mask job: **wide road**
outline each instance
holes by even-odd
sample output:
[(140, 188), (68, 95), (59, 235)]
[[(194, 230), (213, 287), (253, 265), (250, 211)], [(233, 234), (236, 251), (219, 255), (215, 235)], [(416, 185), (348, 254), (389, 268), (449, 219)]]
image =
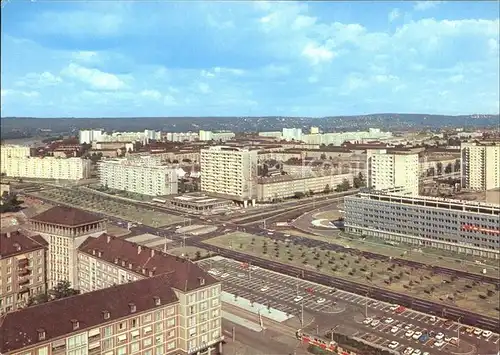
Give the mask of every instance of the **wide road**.
[[(307, 332), (315, 334), (317, 324), (319, 327), (319, 335), (341, 323), (342, 328), (338, 330), (344, 334), (352, 336), (362, 336), (370, 334), (379, 339), (373, 342), (385, 348), (389, 342), (394, 340), (400, 343), (399, 350), (409, 346), (433, 353), (440, 352), (467, 353), (475, 347), (480, 354), (494, 353), (498, 346), (500, 340), (498, 334), (491, 334), (488, 338), (470, 335), (463, 331), (463, 325), (458, 323), (446, 324), (444, 319), (437, 318), (434, 321), (430, 315), (407, 309), (399, 313), (390, 310), (391, 304), (376, 302), (369, 298), (277, 273), (264, 269), (253, 270), (231, 259), (216, 257), (196, 262), (206, 270), (215, 270), (219, 273), (216, 277), (222, 280), (222, 290), (262, 305), (269, 305), (282, 311), (296, 315), (299, 319), (302, 307), (314, 318), (314, 322)], [(460, 351), (450, 344), (437, 349), (431, 339), (422, 343), (405, 336), (405, 325), (415, 331), (442, 332), (448, 337), (458, 337), (462, 339)], [(361, 324), (366, 316), (381, 319), (391, 318), (395, 321), (388, 323), (384, 322), (374, 327)], [(391, 328), (398, 323), (400, 329), (396, 332), (391, 332)], [(304, 297), (300, 302), (294, 301), (297, 296)], [(306, 318), (305, 325), (310, 322)]]
[(308, 271), (292, 266), (245, 254), (226, 249), (221, 249), (194, 239), (189, 239), (186, 244), (207, 249), (222, 256), (254, 265), (277, 272), (296, 277), (300, 277), (306, 280), (328, 286), (334, 287), (360, 295), (366, 295), (384, 302), (396, 303), (421, 312), (438, 315), (443, 315), (453, 320), (458, 320), (462, 323), (499, 333), (500, 329), (499, 319), (478, 314), (460, 309), (456, 307), (446, 306), (437, 303), (415, 298), (408, 295), (389, 291), (381, 288), (366, 285), (349, 281), (339, 278), (322, 274), (312, 271)]

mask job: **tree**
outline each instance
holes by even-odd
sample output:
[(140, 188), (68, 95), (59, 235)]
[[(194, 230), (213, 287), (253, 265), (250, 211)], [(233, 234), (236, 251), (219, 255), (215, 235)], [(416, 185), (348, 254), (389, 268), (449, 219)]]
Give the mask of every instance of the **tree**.
[(450, 163), (446, 165), (445, 170), (444, 169), (445, 174), (449, 174), (452, 173), (453, 169), (453, 167), (451, 163)]
[(63, 281), (59, 281), (55, 287), (49, 291), (49, 294), (55, 299), (59, 299), (77, 295), (80, 293), (79, 291), (72, 288), (71, 289), (71, 284), (70, 282), (66, 280), (61, 280)]
[(49, 297), (47, 293), (38, 293), (40, 294), (32, 295), (28, 298), (27, 305), (29, 307), (33, 305), (35, 305), (48, 302), (49, 301)]
[(437, 162), (436, 167), (437, 175), (442, 175), (443, 171), (443, 164), (441, 162)]
[(195, 257), (198, 261), (201, 257), (201, 253), (198, 249), (198, 251), (196, 251), (195, 256)]
[(325, 193), (329, 193), (331, 192), (331, 188), (329, 184), (327, 184), (324, 189), (323, 192)]
[(456, 159), (454, 165), (454, 170), (455, 172), (459, 172), (461, 169), (461, 163), (460, 159)]
[(322, 153), (320, 157), (321, 160), (326, 160), (327, 158), (326, 154), (324, 153)]
[(295, 192), (294, 196), (296, 199), (300, 199), (304, 197), (305, 197), (305, 193), (301, 191), (296, 191), (298, 192)]

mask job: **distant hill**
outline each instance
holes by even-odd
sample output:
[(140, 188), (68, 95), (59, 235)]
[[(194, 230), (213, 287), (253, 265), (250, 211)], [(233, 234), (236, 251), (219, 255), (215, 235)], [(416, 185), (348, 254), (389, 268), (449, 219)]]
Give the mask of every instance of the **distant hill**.
[(318, 126), (324, 131), (363, 130), (371, 127), (392, 130), (449, 128), (456, 127), (499, 127), (499, 115), (486, 115), (482, 114), (453, 116), (449, 115), (415, 114), (380, 113), (374, 114), (350, 116), (312, 117), (291, 117), (279, 116), (257, 117), (144, 117), (110, 118), (45, 118), (23, 117), (9, 117), (1, 118), (1, 138), (29, 137), (35, 135), (49, 135), (57, 133), (69, 133), (78, 131), (79, 129), (100, 128), (110, 131), (138, 131), (146, 129), (153, 129), (174, 132), (206, 130), (229, 130), (235, 132), (267, 131), (280, 130), (286, 127), (294, 127), (306, 129), (312, 126)]

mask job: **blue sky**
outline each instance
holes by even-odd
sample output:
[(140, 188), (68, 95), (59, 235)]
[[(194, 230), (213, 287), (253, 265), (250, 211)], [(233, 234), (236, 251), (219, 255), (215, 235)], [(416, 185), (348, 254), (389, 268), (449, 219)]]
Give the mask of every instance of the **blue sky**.
[(169, 116), (285, 115), (306, 116), (343, 115), (385, 112), (401, 112), (450, 114), (499, 113), (499, 5), (496, 1), (412, 2), (272, 2), (190, 1), (178, 2), (72, 1), (64, 2), (9, 0), (2, 12), (3, 30), (1, 36), (2, 63), (1, 90), (2, 116), (68, 117)]

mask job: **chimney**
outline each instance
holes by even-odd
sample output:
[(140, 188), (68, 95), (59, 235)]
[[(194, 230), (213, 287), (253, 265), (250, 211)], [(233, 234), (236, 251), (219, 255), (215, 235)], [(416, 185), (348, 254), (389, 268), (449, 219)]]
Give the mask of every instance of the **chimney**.
[(119, 260), (118, 258), (114, 258), (114, 263), (117, 264), (118, 264)]
[(103, 310), (102, 312), (103, 316), (103, 319), (106, 320), (110, 318), (110, 312), (106, 310)]
[(206, 285), (205, 284), (205, 279), (201, 277), (198, 278), (199, 282), (200, 286)]
[(132, 269), (132, 263), (129, 263), (128, 266), (129, 269)]
[(152, 277), (154, 276), (154, 271), (153, 270), (149, 270), (149, 276)]
[(153, 297), (155, 306), (157, 306), (161, 305), (161, 301), (160, 298), (161, 297), (155, 296)]
[(136, 311), (136, 305), (133, 303), (129, 303), (129, 307), (130, 313), (135, 313)]
[(75, 330), (79, 329), (79, 321), (75, 319), (72, 319), (71, 321), (73, 330)]
[(142, 249), (141, 245), (138, 245), (137, 248), (137, 253), (140, 254), (142, 250)]
[(154, 249), (152, 248), (150, 249), (151, 253), (150, 252), (151, 257), (154, 257), (155, 253)]
[(146, 269), (144, 268), (141, 269), (142, 274), (146, 274)]
[(109, 244), (111, 240), (111, 236), (109, 235), (107, 235), (107, 243)]
[(46, 336), (45, 329), (41, 328), (39, 328), (38, 330), (37, 328), (38, 341), (41, 341), (45, 340)]
[(6, 235), (7, 238), (10, 238), (11, 237), (11, 233), (9, 232), (7, 232)]
[(92, 254), (95, 255), (96, 255), (96, 250), (94, 249), (92, 249)]
[(126, 263), (125, 261), (126, 260), (122, 260), (121, 263), (121, 264), (124, 268)]
[(102, 251), (99, 250), (98, 253), (98, 257), (102, 257)]

